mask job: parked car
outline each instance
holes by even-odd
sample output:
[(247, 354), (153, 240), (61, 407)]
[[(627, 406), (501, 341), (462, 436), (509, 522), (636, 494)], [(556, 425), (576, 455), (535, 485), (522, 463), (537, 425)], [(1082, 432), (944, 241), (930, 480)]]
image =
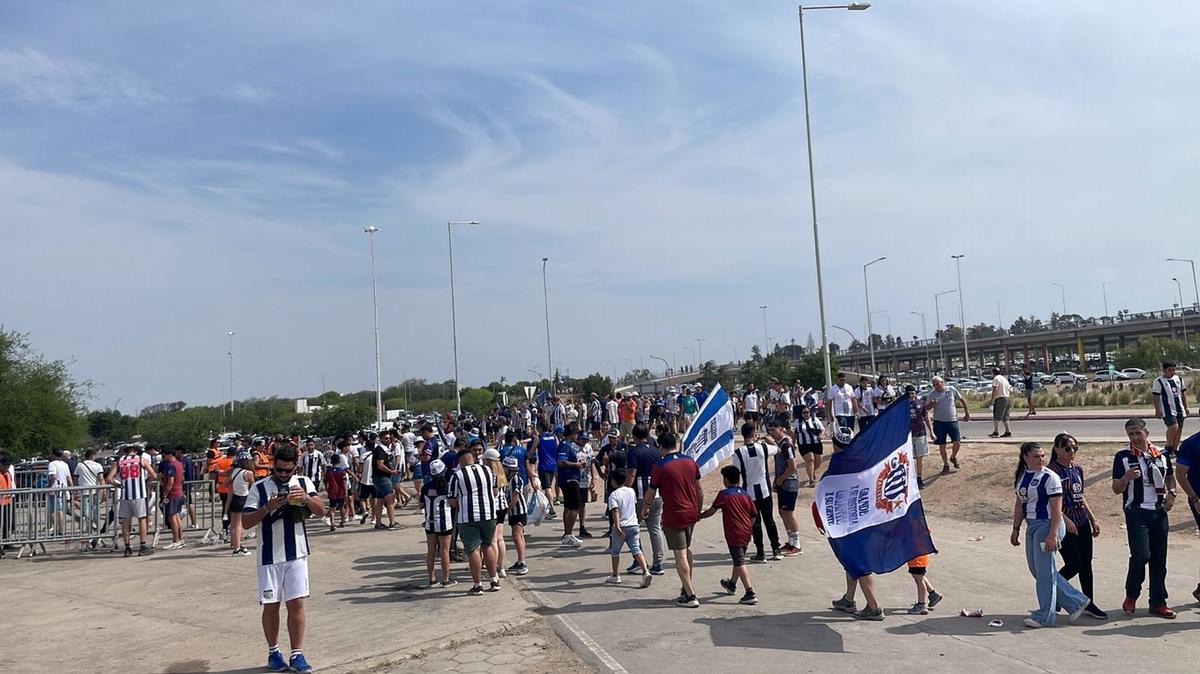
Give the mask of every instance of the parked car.
[(1035, 381), (1044, 385), (1056, 383), (1053, 375), (1049, 375), (1043, 372), (1034, 372), (1034, 377)]
[(1062, 371), (1063, 372), (1056, 372), (1051, 374), (1052, 383), (1062, 385), (1064, 384), (1075, 385), (1087, 382), (1087, 377), (1075, 373)]
[(1139, 368), (1125, 368), (1118, 371), (1125, 375), (1127, 379), (1142, 379), (1146, 377), (1146, 370)]
[(1107, 370), (1099, 370), (1094, 373), (1093, 380), (1097, 382), (1110, 381), (1121, 381), (1130, 379), (1130, 377), (1123, 372), (1125, 371), (1118, 371), (1110, 372)]

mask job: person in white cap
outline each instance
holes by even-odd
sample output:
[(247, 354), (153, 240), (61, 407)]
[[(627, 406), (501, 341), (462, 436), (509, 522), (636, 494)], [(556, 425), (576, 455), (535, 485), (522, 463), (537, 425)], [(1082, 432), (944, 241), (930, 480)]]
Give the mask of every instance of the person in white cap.
[(440, 459), (434, 459), (428, 466), (432, 479), (423, 485), (421, 495), (424, 512), (424, 526), (427, 544), (426, 563), (428, 578), (427, 587), (433, 587), (437, 582), (434, 574), (435, 556), (440, 556), (442, 572), (441, 587), (447, 587), (457, 583), (450, 577), (450, 539), (454, 524), (451, 507), (448, 500), (449, 496), (446, 465)]

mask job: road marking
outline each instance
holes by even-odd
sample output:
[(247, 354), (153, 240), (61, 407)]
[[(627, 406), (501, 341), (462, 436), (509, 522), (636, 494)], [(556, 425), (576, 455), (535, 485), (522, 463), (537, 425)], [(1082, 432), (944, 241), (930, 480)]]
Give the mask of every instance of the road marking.
[[(591, 637), (576, 623), (566, 615), (553, 615), (549, 618), (557, 620), (613, 674), (629, 674), (627, 670), (598, 643)], [(536, 599), (537, 604), (545, 608), (553, 608), (538, 591), (534, 590), (525, 582), (520, 582), (526, 592)]]

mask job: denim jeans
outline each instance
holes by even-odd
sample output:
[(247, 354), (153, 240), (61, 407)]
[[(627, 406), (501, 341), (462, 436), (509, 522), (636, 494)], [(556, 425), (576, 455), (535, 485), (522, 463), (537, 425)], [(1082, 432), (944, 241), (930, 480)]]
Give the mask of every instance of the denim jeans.
[(1149, 603), (1151, 607), (1165, 606), (1167, 602), (1166, 572), (1168, 520), (1167, 513), (1162, 510), (1146, 510), (1138, 508), (1125, 511), (1126, 529), (1130, 552), (1129, 563), (1126, 580), (1126, 597), (1135, 599), (1140, 596), (1146, 573), (1147, 563), (1149, 566)]
[[(1028, 568), (1034, 577), (1039, 608), (1031, 614), (1032, 619), (1046, 626), (1054, 626), (1056, 616), (1056, 606), (1061, 605), (1068, 613), (1072, 613), (1089, 603), (1089, 599), (1062, 577), (1058, 571), (1055, 552), (1043, 551), (1040, 546), (1045, 540), (1049, 532), (1050, 520), (1033, 519), (1027, 521), (1025, 548)], [(1065, 527), (1058, 532), (1057, 538), (1061, 542)]]
[(652, 552), (652, 565), (661, 565), (664, 557), (665, 538), (662, 527), (662, 498), (655, 498), (650, 504), (647, 517), (644, 521), (650, 540)]

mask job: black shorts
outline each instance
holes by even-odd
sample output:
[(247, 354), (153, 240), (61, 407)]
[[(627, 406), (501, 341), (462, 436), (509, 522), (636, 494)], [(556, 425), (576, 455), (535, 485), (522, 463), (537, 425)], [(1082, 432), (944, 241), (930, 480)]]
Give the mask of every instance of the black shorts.
[(806, 456), (809, 454), (823, 455), (823, 445), (819, 443), (817, 444), (813, 444), (801, 445), (798, 447), (798, 451), (801, 456)]
[(497, 524), (504, 524), (507, 518), (508, 510), (509, 509), (506, 508), (498, 510), (496, 520)]
[(760, 412), (751, 412), (749, 411), (744, 413), (744, 420), (751, 422), (755, 422), (762, 418)]
[(908, 572), (912, 575), (917, 576), (921, 576), (926, 575), (927, 571), (927, 567), (909, 567)]
[(548, 489), (554, 484), (555, 471), (548, 471), (538, 470), (538, 477), (543, 489)]
[(375, 492), (374, 487), (370, 484), (360, 484), (358, 488), (358, 496), (359, 500), (368, 500), (375, 497)]
[(527, 526), (527, 515), (523, 513), (521, 514), (512, 514), (508, 515), (508, 523), (510, 527), (520, 526), (523, 527)]
[(747, 550), (747, 546), (737, 546), (729, 545), (728, 548), (732, 561), (733, 567), (746, 566), (747, 562), (746, 554)]
[(798, 491), (779, 490), (777, 493), (777, 498), (780, 511), (790, 512), (794, 512), (798, 496)]
[(329, 509), (337, 510), (341, 509), (345, 503), (345, 498), (333, 498), (329, 499)]
[(1168, 414), (1163, 416), (1164, 425), (1168, 427), (1177, 425), (1180, 431), (1182, 431), (1184, 426), (1184, 422), (1186, 418)]
[(599, 431), (601, 427), (601, 423), (598, 421), (589, 421), (589, 430), (594, 431)]
[(581, 490), (577, 481), (571, 480), (565, 483), (562, 487), (562, 491), (563, 505), (564, 509), (573, 511), (581, 508), (582, 503)]
[(229, 495), (230, 503), (229, 512), (241, 512), (245, 506), (247, 496), (240, 496), (231, 494)]

